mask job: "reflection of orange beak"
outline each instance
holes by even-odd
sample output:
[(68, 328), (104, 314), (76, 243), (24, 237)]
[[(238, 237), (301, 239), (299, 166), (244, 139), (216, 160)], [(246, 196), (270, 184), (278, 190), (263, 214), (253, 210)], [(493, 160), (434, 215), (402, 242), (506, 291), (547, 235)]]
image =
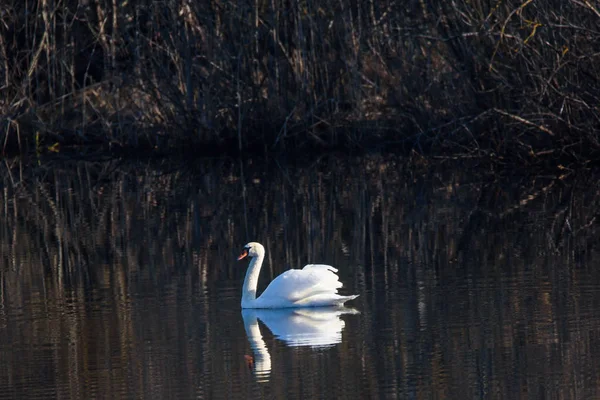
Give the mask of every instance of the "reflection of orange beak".
[(247, 365), (250, 370), (252, 370), (254, 366), (254, 359), (253, 357), (248, 355), (244, 355), (245, 360)]
[(237, 259), (238, 261), (243, 259), (244, 258), (248, 256), (248, 250), (246, 249), (245, 248)]

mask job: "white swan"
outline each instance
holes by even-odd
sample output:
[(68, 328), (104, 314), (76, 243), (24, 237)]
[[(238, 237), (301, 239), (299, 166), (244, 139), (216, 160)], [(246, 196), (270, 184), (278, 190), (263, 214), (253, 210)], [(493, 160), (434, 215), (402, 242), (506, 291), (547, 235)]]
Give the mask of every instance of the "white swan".
[(279, 308), (302, 307), (339, 306), (345, 302), (358, 297), (358, 295), (342, 296), (337, 294), (338, 288), (343, 286), (336, 274), (337, 270), (331, 266), (320, 264), (308, 264), (302, 270), (293, 269), (286, 271), (274, 279), (264, 291), (260, 297), (256, 298), (258, 278), (265, 254), (264, 248), (260, 243), (250, 242), (244, 246), (242, 253), (237, 260), (250, 256), (251, 260), (244, 280), (241, 304), (242, 308)]

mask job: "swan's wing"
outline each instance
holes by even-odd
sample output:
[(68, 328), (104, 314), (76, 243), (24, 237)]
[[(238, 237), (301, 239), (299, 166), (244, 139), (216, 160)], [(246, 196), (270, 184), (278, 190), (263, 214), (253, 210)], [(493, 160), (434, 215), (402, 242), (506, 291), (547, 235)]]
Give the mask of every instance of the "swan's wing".
[(337, 273), (338, 271), (337, 269), (330, 265), (320, 264), (308, 264), (301, 270), (310, 270), (315, 269), (313, 270), (323, 269), (328, 270), (334, 273)]
[(320, 264), (310, 264), (305, 266), (302, 270), (294, 269), (286, 271), (274, 279), (265, 290), (260, 297), (265, 299), (272, 298), (284, 298), (291, 302), (295, 302), (302, 299), (319, 294), (335, 294), (342, 284), (336, 274), (337, 270), (332, 266)]

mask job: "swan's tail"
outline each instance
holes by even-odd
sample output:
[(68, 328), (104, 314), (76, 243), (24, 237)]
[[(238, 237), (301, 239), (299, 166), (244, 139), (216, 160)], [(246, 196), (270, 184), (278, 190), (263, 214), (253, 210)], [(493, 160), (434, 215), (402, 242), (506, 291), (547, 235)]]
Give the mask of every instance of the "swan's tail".
[(350, 295), (348, 296), (339, 296), (340, 298), (340, 302), (338, 303), (335, 304), (337, 305), (342, 305), (346, 302), (357, 298), (360, 295)]
[(346, 302), (355, 299), (358, 295), (341, 296), (337, 294), (338, 289), (343, 286), (337, 274), (337, 269), (330, 265), (322, 264), (308, 264), (301, 270), (317, 274), (319, 278), (319, 282), (315, 285), (310, 287), (310, 293), (307, 293), (294, 303), (298, 306), (308, 306), (312, 307), (329, 306), (341, 306)]

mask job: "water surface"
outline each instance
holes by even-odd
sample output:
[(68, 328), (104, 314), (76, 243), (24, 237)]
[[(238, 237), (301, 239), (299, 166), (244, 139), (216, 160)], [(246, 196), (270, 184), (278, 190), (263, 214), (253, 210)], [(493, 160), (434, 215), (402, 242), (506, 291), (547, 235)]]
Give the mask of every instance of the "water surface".
[[(9, 161), (1, 166), (0, 291), (0, 399), (181, 398), (460, 398), (464, 399), (547, 398), (576, 399), (599, 397), (600, 289), (598, 222), (600, 191), (594, 171), (570, 171), (561, 176), (504, 176), (459, 165), (418, 165), (401, 160), (376, 158), (344, 159), (332, 157), (299, 167), (263, 162), (204, 161), (193, 164), (49, 161), (33, 165)], [(333, 264), (345, 285), (342, 294), (361, 294), (344, 309), (242, 311), (239, 305), (246, 264), (235, 260), (240, 249), (249, 240), (261, 241), (268, 251), (258, 290), (286, 269), (314, 262)]]

